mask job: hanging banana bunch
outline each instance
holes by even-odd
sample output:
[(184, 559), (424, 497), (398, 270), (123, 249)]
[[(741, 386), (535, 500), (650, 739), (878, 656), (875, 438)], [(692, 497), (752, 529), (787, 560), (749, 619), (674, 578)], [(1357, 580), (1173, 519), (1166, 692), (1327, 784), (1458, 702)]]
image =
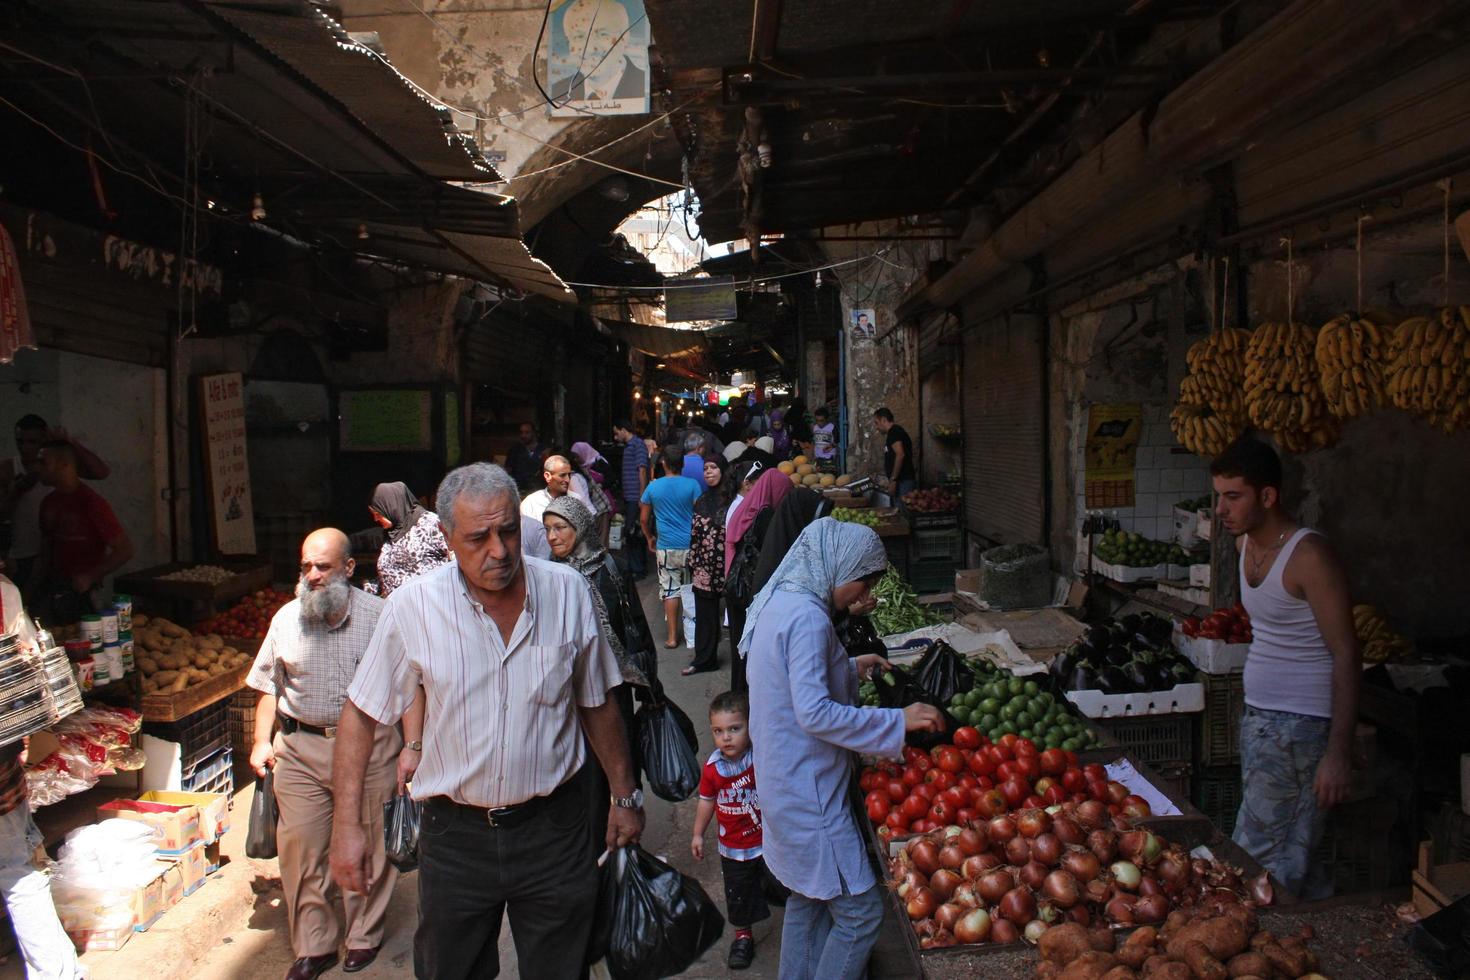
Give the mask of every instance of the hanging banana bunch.
[(1312, 328), (1300, 323), (1264, 323), (1253, 332), (1246, 350), (1245, 401), (1247, 416), (1252, 425), (1273, 434), (1286, 450), (1297, 453), (1331, 445), (1339, 435), (1337, 421), (1327, 410), (1315, 356), (1316, 341)]
[(1398, 408), (1417, 414), (1449, 434), (1470, 423), (1470, 307), (1445, 307), (1432, 317), (1412, 317), (1399, 325), (1389, 345), (1385, 388), (1388, 401)]
[(1335, 418), (1344, 419), (1361, 417), (1382, 408), (1386, 403), (1385, 367), (1388, 348), (1385, 331), (1366, 315), (1356, 318), (1343, 314), (1329, 321), (1318, 333), (1315, 346), (1315, 358), (1326, 408)]

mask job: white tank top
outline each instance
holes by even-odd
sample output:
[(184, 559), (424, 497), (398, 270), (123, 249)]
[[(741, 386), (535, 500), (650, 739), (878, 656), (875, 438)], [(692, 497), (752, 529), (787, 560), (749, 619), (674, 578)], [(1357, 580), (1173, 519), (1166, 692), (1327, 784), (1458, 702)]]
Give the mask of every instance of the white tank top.
[(1246, 703), (1251, 707), (1318, 717), (1331, 717), (1331, 707), (1333, 658), (1324, 641), (1308, 602), (1289, 593), (1283, 584), (1282, 576), (1299, 541), (1316, 531), (1301, 527), (1288, 539), (1260, 586), (1252, 587), (1246, 576), (1246, 547), (1241, 548), (1240, 567), (1242, 603), (1250, 615), (1253, 638), (1244, 669), (1243, 683)]

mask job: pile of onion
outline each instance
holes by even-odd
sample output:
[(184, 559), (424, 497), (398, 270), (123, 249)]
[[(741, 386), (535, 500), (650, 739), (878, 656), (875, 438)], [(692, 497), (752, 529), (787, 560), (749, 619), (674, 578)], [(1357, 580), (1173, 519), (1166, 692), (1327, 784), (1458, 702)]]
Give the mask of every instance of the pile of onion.
[(1125, 926), (1161, 924), (1172, 910), (1235, 903), (1253, 906), (1271, 903), (1270, 883), (1264, 876), (1245, 883), (1238, 868), (1193, 857), (1148, 829), (1115, 817), (1098, 801), (1027, 809), (964, 826), (951, 826), (911, 839), (891, 861), (891, 888), (899, 896), (924, 948), (992, 942), (1036, 941), (1052, 925), (1068, 922)]

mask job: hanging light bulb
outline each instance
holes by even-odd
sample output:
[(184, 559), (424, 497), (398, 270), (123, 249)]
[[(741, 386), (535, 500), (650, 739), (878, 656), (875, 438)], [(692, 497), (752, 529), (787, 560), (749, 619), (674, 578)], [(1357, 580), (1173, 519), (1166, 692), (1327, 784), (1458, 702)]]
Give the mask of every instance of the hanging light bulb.
[(641, 391), (635, 390), (633, 393), (633, 397), (636, 399), (641, 399)]
[(266, 218), (267, 214), (263, 201), (262, 195), (258, 191), (253, 195), (250, 215), (251, 221), (262, 221)]

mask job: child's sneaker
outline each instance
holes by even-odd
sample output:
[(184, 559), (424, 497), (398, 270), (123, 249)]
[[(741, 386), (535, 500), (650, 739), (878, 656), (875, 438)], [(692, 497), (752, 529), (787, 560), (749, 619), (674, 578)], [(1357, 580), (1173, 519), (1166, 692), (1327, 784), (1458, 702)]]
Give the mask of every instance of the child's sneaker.
[(727, 960), (727, 967), (733, 970), (742, 970), (747, 968), (752, 964), (754, 955), (754, 942), (752, 937), (737, 937), (732, 943)]

